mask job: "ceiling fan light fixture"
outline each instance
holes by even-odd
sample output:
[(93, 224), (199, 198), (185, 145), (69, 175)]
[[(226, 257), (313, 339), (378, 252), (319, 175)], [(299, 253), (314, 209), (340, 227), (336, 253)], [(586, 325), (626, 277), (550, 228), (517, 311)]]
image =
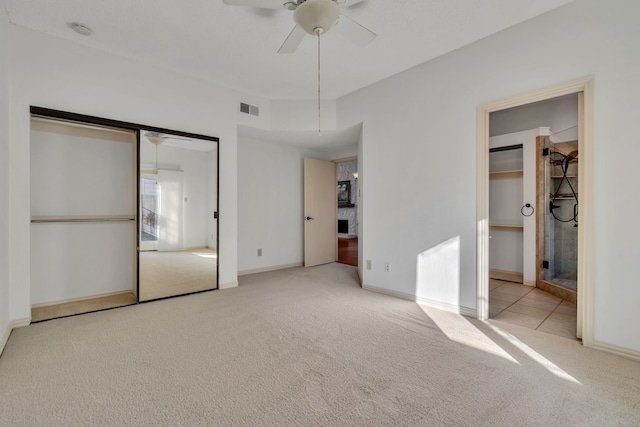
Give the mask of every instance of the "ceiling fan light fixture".
[(157, 132), (146, 132), (144, 136), (148, 139), (147, 140), (156, 146), (160, 145), (164, 142), (166, 138), (159, 133)]
[(338, 19), (339, 15), (339, 9), (337, 3), (332, 0), (309, 0), (299, 5), (294, 12), (294, 21), (307, 33), (313, 35), (321, 34), (325, 33), (334, 26)]

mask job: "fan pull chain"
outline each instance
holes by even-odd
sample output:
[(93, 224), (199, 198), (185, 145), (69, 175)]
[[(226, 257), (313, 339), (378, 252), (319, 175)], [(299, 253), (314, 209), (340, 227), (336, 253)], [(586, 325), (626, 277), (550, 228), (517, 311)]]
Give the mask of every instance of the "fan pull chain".
[(316, 31), (318, 40), (318, 135), (321, 136), (321, 75), (320, 73), (321, 69), (320, 54), (320, 39), (321, 31)]

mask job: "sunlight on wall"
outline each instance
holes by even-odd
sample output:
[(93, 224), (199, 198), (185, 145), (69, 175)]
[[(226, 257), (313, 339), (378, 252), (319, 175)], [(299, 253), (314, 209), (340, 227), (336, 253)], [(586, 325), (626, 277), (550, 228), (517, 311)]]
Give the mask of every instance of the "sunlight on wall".
[(158, 189), (160, 210), (159, 208), (159, 225), (158, 250), (162, 251), (171, 250), (183, 250), (183, 178), (182, 171), (164, 170), (158, 170), (158, 180), (159, 184)]
[(162, 240), (170, 247), (174, 248), (180, 245), (180, 234), (178, 228), (179, 224), (177, 222), (179, 218), (178, 211), (182, 206), (180, 198), (181, 194), (176, 191), (178, 187), (177, 183), (169, 182), (164, 182), (159, 192), (162, 194), (162, 210), (160, 213), (160, 229)]
[(459, 305), (460, 281), (460, 237), (457, 236), (419, 254), (417, 258), (416, 295), (422, 298), (440, 301), (455, 305)]

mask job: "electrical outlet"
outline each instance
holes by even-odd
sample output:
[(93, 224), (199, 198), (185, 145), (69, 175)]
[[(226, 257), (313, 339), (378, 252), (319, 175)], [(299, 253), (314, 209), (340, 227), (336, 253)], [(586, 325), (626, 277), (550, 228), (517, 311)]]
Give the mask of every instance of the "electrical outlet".
[(260, 249), (257, 249), (257, 256), (260, 256), (258, 257), (262, 256), (262, 248), (258, 248)]
[(371, 270), (372, 268), (372, 261), (370, 260), (366, 260), (366, 268), (367, 270)]
[(384, 267), (385, 272), (390, 272), (390, 264), (389, 262), (385, 262)]

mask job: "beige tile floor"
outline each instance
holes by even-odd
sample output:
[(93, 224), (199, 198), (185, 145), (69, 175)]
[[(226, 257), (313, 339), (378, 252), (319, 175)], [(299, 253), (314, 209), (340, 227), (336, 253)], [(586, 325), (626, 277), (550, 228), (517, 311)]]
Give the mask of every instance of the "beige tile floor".
[(494, 279), (490, 279), (489, 308), (489, 314), (490, 318), (560, 336), (576, 339), (576, 317), (577, 313), (575, 305), (558, 297), (554, 296), (539, 289), (516, 283)]

